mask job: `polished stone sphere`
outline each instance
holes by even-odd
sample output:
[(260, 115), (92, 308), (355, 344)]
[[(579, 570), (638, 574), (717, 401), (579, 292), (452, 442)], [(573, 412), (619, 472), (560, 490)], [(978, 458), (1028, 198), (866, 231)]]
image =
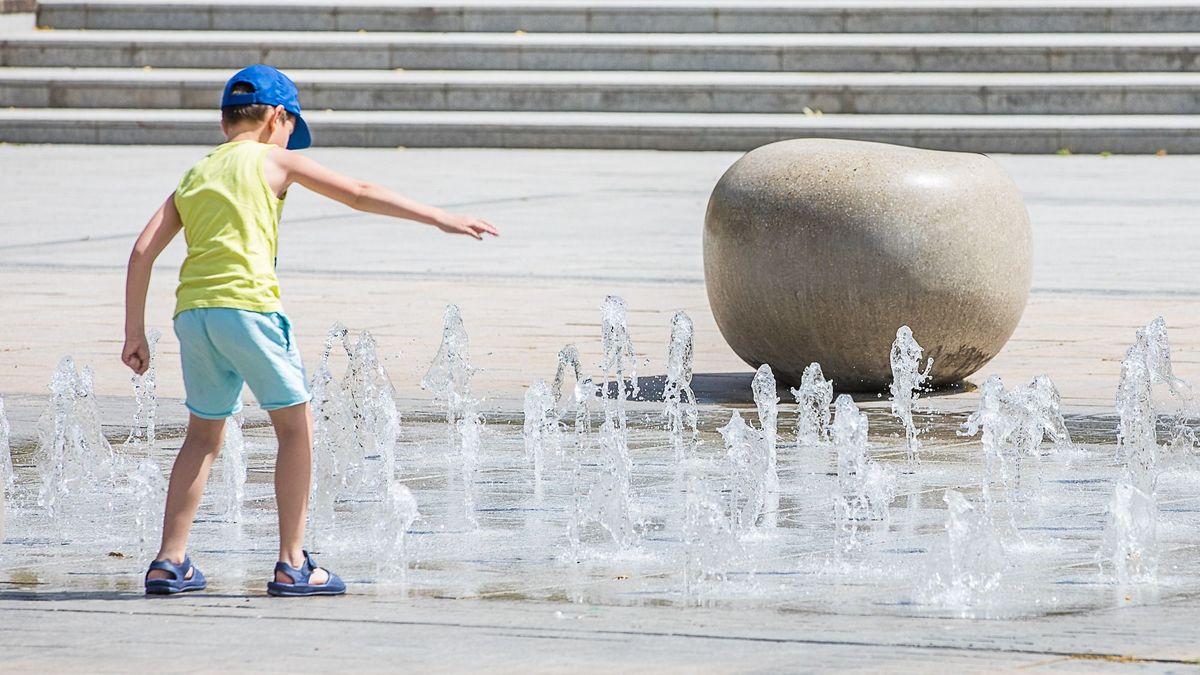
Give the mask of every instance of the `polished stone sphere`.
[(931, 386), (942, 386), (968, 377), (995, 356), (1012, 334), (1026, 306), (1031, 280), (1031, 234), (1028, 214), (1016, 185), (999, 164), (984, 155), (926, 150), (876, 143), (828, 139), (801, 139), (772, 143), (749, 152), (730, 167), (713, 189), (706, 214), (703, 247), (707, 293), (716, 322), (731, 348), (753, 368), (767, 362), (782, 381), (797, 385), (807, 364), (818, 361), (839, 390), (882, 390), (891, 382), (890, 348), (899, 327), (907, 324), (933, 363)]

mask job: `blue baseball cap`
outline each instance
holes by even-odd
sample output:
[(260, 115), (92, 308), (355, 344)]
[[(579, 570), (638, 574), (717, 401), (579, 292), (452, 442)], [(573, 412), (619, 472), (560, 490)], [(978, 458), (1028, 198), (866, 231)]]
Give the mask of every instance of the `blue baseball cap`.
[[(287, 149), (296, 150), (311, 147), (312, 138), (309, 128), (302, 116), (297, 87), (289, 78), (276, 68), (262, 64), (256, 64), (243, 69), (230, 78), (225, 87), (222, 100), (221, 108), (254, 104), (262, 104), (274, 106), (283, 106), (286, 111), (295, 116), (295, 128), (288, 141)], [(254, 91), (245, 93), (232, 93), (234, 86), (243, 83), (251, 86)]]

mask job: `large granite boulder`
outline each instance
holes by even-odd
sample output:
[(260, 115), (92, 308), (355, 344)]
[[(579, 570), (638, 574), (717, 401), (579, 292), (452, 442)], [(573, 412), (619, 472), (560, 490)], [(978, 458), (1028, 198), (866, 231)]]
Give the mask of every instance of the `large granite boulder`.
[(898, 327), (906, 324), (934, 362), (931, 385), (954, 383), (979, 369), (1001, 349), (1014, 330), (1024, 310), (1031, 283), (1031, 233), (1028, 215), (1014, 181), (992, 160), (984, 155), (924, 150), (876, 143), (823, 139), (780, 141), (755, 149), (736, 162), (719, 181), (710, 197), (704, 231), (704, 261), (708, 298), (718, 326), (733, 350), (753, 368), (767, 362), (781, 380), (797, 385), (807, 364), (818, 361), (839, 390), (882, 390), (891, 380), (889, 353)]

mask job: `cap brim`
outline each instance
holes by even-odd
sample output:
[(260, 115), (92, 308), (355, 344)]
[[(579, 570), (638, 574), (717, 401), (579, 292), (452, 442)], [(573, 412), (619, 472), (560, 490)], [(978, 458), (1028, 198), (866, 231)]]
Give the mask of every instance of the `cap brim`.
[(287, 149), (292, 150), (298, 150), (307, 148), (312, 145), (312, 136), (306, 121), (299, 115), (293, 115), (295, 119), (295, 127), (290, 137), (287, 145)]

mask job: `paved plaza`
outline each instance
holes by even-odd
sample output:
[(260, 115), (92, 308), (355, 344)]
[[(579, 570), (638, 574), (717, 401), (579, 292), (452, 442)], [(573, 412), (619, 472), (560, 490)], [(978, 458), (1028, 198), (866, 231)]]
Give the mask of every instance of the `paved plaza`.
[[(235, 586), (187, 598), (151, 602), (140, 594), (141, 561), (95, 561), (51, 558), (15, 571), (0, 563), (0, 665), (4, 672), (90, 671), (343, 670), (380, 671), (765, 672), (835, 669), (969, 672), (1031, 668), (1085, 672), (1133, 668), (1169, 671), (1197, 666), (1196, 594), (1142, 589), (1097, 610), (1037, 615), (1017, 620), (791, 611), (780, 607), (609, 605), (465, 592), (446, 597), (353, 587), (348, 598), (283, 603)], [(519, 419), (524, 389), (535, 379), (553, 377), (558, 349), (576, 343), (588, 369), (599, 363), (599, 305), (608, 293), (626, 298), (641, 376), (663, 375), (672, 312), (686, 310), (696, 323), (696, 387), (703, 414), (713, 418), (750, 403), (751, 370), (725, 345), (709, 311), (703, 280), (700, 234), (709, 190), (738, 154), (608, 151), (316, 149), (311, 156), (337, 169), (439, 205), (489, 218), (504, 235), (484, 243), (448, 238), (430, 228), (357, 213), (294, 188), (281, 227), (279, 268), (285, 304), (295, 324), (306, 365), (314, 367), (326, 327), (336, 321), (374, 333), (404, 413), (414, 420), (434, 407), (418, 382), (438, 348), (443, 306), (458, 303), (471, 336), (476, 390), (485, 417)], [(1025, 194), (1033, 223), (1035, 259), (1032, 299), (1012, 340), (971, 382), (999, 373), (1011, 384), (1049, 373), (1061, 391), (1068, 418), (1090, 421), (1107, 444), (1115, 432), (1113, 400), (1121, 359), (1137, 328), (1162, 314), (1170, 329), (1176, 374), (1200, 380), (1200, 254), (1194, 185), (1200, 159), (1171, 156), (997, 156)], [(63, 354), (93, 368), (107, 431), (123, 439), (133, 409), (129, 373), (118, 360), (122, 337), (124, 264), (132, 239), (186, 167), (205, 151), (199, 147), (89, 147), (0, 145), (0, 280), (5, 318), (0, 324), (0, 393), (5, 397), (18, 457), (29, 457), (50, 374)], [(177, 345), (169, 323), (182, 242), (177, 240), (162, 258), (152, 286), (147, 323), (163, 331), (158, 389), (166, 437), (184, 421)], [(957, 417), (976, 408), (979, 394), (970, 388), (924, 400), (929, 409)], [(248, 405), (248, 420), (262, 423), (262, 413)], [(886, 399), (867, 400), (866, 408), (886, 407)]]
[[(629, 303), (632, 336), (649, 372), (663, 373), (672, 312), (685, 309), (697, 323), (697, 377), (711, 404), (745, 401), (750, 369), (725, 345), (711, 317), (704, 288), (700, 235), (709, 191), (738, 154), (664, 152), (316, 149), (311, 155), (339, 170), (387, 185), (419, 199), (488, 218), (501, 226), (503, 237), (481, 243), (447, 238), (431, 228), (356, 212), (298, 189), (289, 196), (281, 232), (279, 267), (286, 308), (293, 317), (307, 365), (312, 366), (326, 328), (335, 321), (376, 334), (401, 399), (426, 400), (418, 380), (437, 350), (443, 306), (458, 303), (475, 342), (476, 388), (496, 408), (515, 407), (533, 379), (552, 376), (559, 347), (576, 342), (588, 362), (599, 359), (599, 305), (607, 293), (621, 295)], [(1033, 290), (1025, 316), (1007, 348), (971, 380), (980, 382), (994, 372), (1018, 382), (1044, 372), (1053, 376), (1068, 405), (1077, 412), (1111, 412), (1120, 359), (1135, 330), (1160, 314), (1167, 319), (1183, 373), (1196, 364), (1199, 343), (1200, 241), (1190, 234), (1199, 202), (1190, 184), (1200, 161), (1187, 156), (996, 157), (1023, 191), (1032, 218), (1035, 244)], [(0, 355), (7, 397), (37, 396), (62, 354), (95, 368), (98, 393), (112, 398), (129, 395), (128, 374), (119, 361), (125, 260), (135, 234), (203, 148), (0, 146), (0, 164), (6, 176), (0, 267), (11, 313), (22, 318), (0, 325), (5, 346)], [(164, 331), (163, 362), (179, 356), (169, 329), (176, 270), (185, 250), (179, 239), (160, 258), (149, 300), (147, 324)], [(159, 396), (179, 399), (183, 386), (176, 370), (162, 368)], [(970, 392), (936, 399), (934, 404), (958, 411), (974, 409)], [(745, 381), (714, 376), (741, 373)]]

